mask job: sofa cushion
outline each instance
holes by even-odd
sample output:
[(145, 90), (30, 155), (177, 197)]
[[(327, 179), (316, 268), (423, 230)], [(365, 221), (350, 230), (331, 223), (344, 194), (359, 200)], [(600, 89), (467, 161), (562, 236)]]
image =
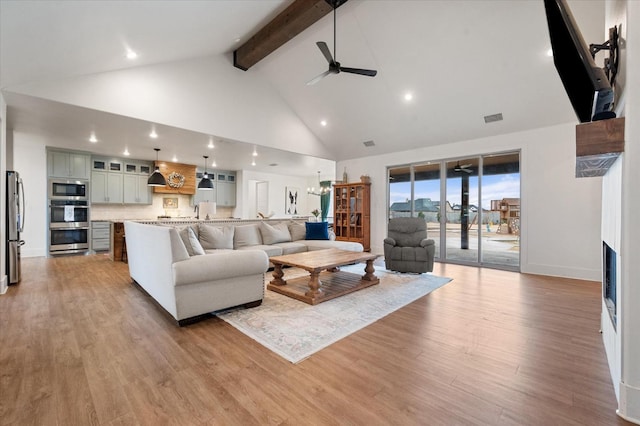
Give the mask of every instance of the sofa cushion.
[(234, 249), (249, 246), (262, 245), (262, 241), (259, 229), (258, 224), (250, 224), (248, 225), (235, 226), (234, 235)]
[(196, 235), (197, 235), (193, 228), (188, 225), (183, 227), (176, 227), (176, 228), (189, 255), (189, 256), (200, 255), (205, 254), (204, 250), (200, 244)]
[(283, 249), (276, 245), (255, 245), (253, 246), (246, 246), (238, 248), (237, 250), (260, 250), (266, 253), (268, 257), (283, 255)]
[(328, 222), (305, 222), (306, 232), (305, 240), (329, 240), (328, 227)]
[(284, 255), (304, 252), (308, 251), (307, 246), (300, 242), (285, 242), (281, 243), (277, 243), (273, 245), (282, 248), (282, 254)]
[(291, 237), (291, 241), (305, 240), (306, 235), (306, 227), (304, 223), (292, 221), (288, 225), (289, 230)]
[(234, 245), (234, 226), (213, 226), (205, 224), (200, 224), (199, 229), (199, 237), (201, 245), (205, 250), (216, 249), (233, 249)]
[(299, 241), (307, 246), (308, 251), (320, 250), (334, 248), (342, 250), (352, 251), (359, 252), (363, 252), (363, 248), (362, 244), (356, 242), (342, 241), (336, 241), (314, 240)]
[(260, 222), (259, 227), (263, 244), (268, 245), (285, 242), (291, 242), (291, 236), (288, 227), (286, 223), (279, 223), (272, 225), (264, 222)]
[(233, 252), (233, 249), (205, 249), (205, 253), (208, 254), (217, 254), (224, 253)]

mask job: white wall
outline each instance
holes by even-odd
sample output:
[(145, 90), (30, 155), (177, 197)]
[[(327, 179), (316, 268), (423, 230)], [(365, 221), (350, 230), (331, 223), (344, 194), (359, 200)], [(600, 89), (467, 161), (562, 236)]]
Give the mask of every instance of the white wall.
[(7, 144), (6, 137), (6, 117), (7, 107), (1, 92), (0, 94), (0, 189), (2, 187), (0, 199), (0, 294), (4, 294), (7, 290), (6, 252), (6, 228), (5, 230), (6, 200), (5, 194), (6, 182)]
[[(617, 254), (617, 297), (616, 302), (618, 312), (621, 305), (621, 255), (621, 248), (622, 184), (622, 171), (623, 157), (620, 157), (608, 171), (603, 178), (602, 207), (602, 240), (608, 244)], [(620, 361), (621, 351), (621, 340), (611, 320), (603, 298), (601, 316), (601, 326), (604, 344), (616, 396), (619, 401), (619, 388), (621, 369)], [(617, 327), (620, 327), (620, 316), (618, 316)]]
[(19, 132), (13, 132), (14, 154), (14, 169), (19, 172), (24, 184), (25, 192), (25, 206), (24, 231), (20, 236), (25, 242), (20, 254), (24, 257), (45, 256), (47, 251), (46, 217), (47, 211), (47, 202), (46, 183), (47, 179), (46, 140), (38, 136), (27, 135)]
[(292, 217), (285, 212), (285, 191), (288, 186), (299, 188), (298, 209), (298, 216), (311, 216), (311, 211), (315, 208), (319, 208), (319, 198), (315, 196), (311, 196), (307, 195), (307, 189), (310, 185), (310, 180), (304, 177), (283, 175), (272, 173), (257, 172), (249, 170), (242, 170), (241, 189), (237, 194), (241, 199), (238, 205), (237, 213), (242, 218), (252, 218), (253, 210), (251, 206), (255, 204), (255, 200), (249, 197), (255, 197), (255, 191), (248, 186), (255, 185), (256, 181), (269, 181), (269, 212), (274, 212), (274, 218)]
[(640, 180), (640, 110), (640, 86), (637, 76), (640, 66), (640, 1), (626, 1), (627, 11), (626, 24), (629, 25), (624, 45), (626, 52), (626, 72), (629, 77), (626, 82), (625, 95), (625, 150), (622, 169), (622, 215), (621, 238), (622, 282), (621, 290), (620, 325), (618, 331), (621, 335), (621, 367), (619, 413), (624, 417), (640, 424), (640, 308), (640, 265), (638, 254), (640, 250), (640, 222), (637, 217), (640, 210), (640, 192), (637, 187)]
[(521, 272), (595, 280), (600, 280), (600, 260), (601, 178), (575, 178), (575, 122), (562, 125), (505, 135), (382, 155), (337, 162), (336, 172), (342, 173), (345, 166), (351, 181), (357, 181), (360, 175), (367, 174), (372, 178), (371, 215), (371, 244), (373, 253), (383, 253), (382, 243), (387, 231), (386, 216), (388, 189), (386, 181), (386, 168), (390, 166), (488, 153), (521, 150)]
[(221, 137), (324, 158), (332, 158), (331, 154), (275, 91), (259, 74), (245, 72), (230, 66), (228, 58), (217, 56), (134, 68), (67, 79), (61, 81), (38, 83), (12, 88), (11, 91), (176, 127)]

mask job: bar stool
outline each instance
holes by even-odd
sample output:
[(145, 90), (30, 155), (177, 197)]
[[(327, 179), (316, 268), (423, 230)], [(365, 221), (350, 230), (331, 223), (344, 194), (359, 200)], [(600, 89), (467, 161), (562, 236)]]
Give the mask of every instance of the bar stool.
[(121, 261), (125, 263), (128, 263), (127, 251), (126, 246), (126, 237), (123, 233), (122, 240), (123, 245), (122, 243)]

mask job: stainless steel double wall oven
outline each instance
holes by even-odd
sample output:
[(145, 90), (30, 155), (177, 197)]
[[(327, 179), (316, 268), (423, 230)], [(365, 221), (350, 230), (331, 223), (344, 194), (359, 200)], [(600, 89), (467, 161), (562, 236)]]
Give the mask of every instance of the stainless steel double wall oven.
[(89, 196), (89, 181), (71, 179), (67, 180), (61, 179), (51, 179), (48, 186), (49, 204), (49, 254), (53, 255), (85, 252), (89, 250), (90, 215)]

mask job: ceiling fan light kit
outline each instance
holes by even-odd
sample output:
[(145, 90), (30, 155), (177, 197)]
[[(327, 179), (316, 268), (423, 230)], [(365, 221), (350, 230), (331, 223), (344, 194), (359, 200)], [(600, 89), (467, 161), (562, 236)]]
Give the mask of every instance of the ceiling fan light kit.
[(337, 60), (336, 45), (336, 10), (340, 2), (332, 2), (333, 12), (333, 22), (334, 20), (333, 31), (334, 47), (332, 55), (326, 43), (322, 41), (317, 42), (316, 44), (327, 61), (329, 65), (329, 69), (307, 82), (307, 85), (313, 85), (329, 74), (338, 74), (342, 72), (372, 77), (377, 76), (377, 70), (364, 69), (358, 68), (343, 67)]

